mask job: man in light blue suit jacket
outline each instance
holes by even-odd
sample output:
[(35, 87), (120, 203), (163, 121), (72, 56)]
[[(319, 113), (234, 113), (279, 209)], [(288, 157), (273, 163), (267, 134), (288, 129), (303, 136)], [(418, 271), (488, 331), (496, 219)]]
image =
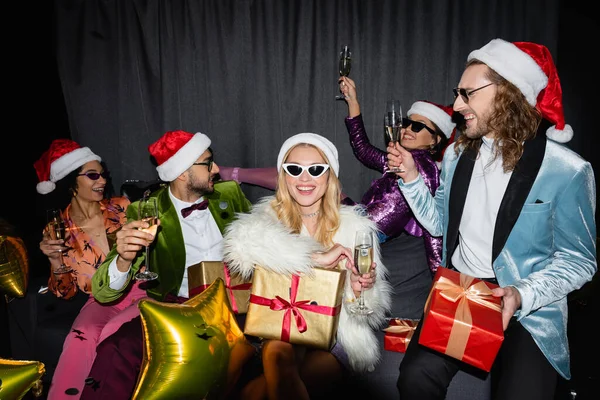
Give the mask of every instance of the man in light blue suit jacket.
[[(455, 94), (454, 110), (462, 115), (465, 121), (458, 139), (445, 153), (442, 165), (441, 184), (433, 198), (418, 173), (409, 152), (397, 145), (388, 147), (390, 165), (401, 167), (399, 186), (419, 221), (433, 236), (443, 235), (444, 245), (442, 265), (465, 274), (498, 283), (493, 295), (502, 298), (502, 315), (505, 338), (491, 371), (493, 398), (498, 399), (553, 399), (558, 375), (570, 380), (569, 351), (567, 336), (567, 295), (589, 281), (597, 270), (595, 213), (596, 195), (594, 173), (589, 163), (560, 143), (569, 142), (574, 132), (564, 121), (560, 83), (550, 53), (545, 46), (527, 42), (511, 42), (495, 39), (471, 53)], [(413, 337), (400, 367), (398, 387), (402, 399), (443, 399), (448, 385), (458, 370), (465, 366), (460, 361), (427, 349), (418, 343), (419, 327)]]

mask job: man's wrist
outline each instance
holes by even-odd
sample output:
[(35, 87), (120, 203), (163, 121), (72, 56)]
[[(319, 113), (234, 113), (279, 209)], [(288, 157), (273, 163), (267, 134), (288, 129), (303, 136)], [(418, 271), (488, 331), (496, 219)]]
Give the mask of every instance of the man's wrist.
[(117, 270), (121, 272), (128, 272), (131, 266), (132, 262), (124, 259), (119, 255), (118, 254), (116, 261)]

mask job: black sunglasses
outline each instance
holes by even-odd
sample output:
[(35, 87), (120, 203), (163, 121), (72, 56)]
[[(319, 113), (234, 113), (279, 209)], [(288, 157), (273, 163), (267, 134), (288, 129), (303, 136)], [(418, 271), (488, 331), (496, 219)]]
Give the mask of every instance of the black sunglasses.
[(199, 162), (191, 164), (193, 165), (206, 165), (208, 168), (208, 172), (211, 172), (214, 162), (214, 160), (213, 159), (209, 159), (209, 160), (205, 162)]
[(96, 181), (97, 180), (101, 177), (108, 180), (109, 174), (107, 171), (104, 171), (100, 173), (96, 172), (87, 172), (82, 174), (78, 174), (78, 176), (85, 176), (92, 180)]
[(412, 120), (408, 118), (402, 118), (402, 127), (406, 129), (406, 128), (411, 127), (411, 130), (416, 133), (420, 132), (424, 128), (428, 130), (432, 135), (436, 135), (436, 131), (432, 129), (422, 122)]
[(327, 164), (314, 164), (307, 166), (303, 166), (298, 164), (292, 163), (284, 163), (282, 166), (286, 173), (295, 178), (299, 177), (304, 171), (308, 171), (308, 172), (312, 177), (317, 178), (321, 176), (331, 167)]
[(463, 101), (467, 104), (468, 104), (469, 100), (469, 96), (478, 91), (494, 84), (495, 83), (490, 83), (488, 84), (480, 87), (469, 91), (466, 90), (468, 89), (460, 88), (454, 88), (453, 91), (455, 99), (460, 95)]

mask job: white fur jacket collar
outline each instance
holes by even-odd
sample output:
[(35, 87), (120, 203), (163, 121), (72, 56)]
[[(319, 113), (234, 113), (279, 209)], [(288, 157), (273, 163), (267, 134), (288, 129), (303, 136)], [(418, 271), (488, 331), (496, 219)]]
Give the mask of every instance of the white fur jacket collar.
[[(256, 203), (249, 214), (239, 214), (236, 220), (229, 224), (225, 231), (223, 246), (224, 258), (233, 272), (239, 273), (248, 278), (252, 276), (255, 264), (276, 272), (287, 274), (298, 273), (310, 274), (312, 267), (311, 254), (315, 251), (322, 250), (322, 246), (311, 237), (295, 234), (278, 221), (270, 203), (273, 197), (269, 196)], [(341, 344), (348, 356), (352, 368), (357, 372), (372, 371), (380, 358), (381, 345), (377, 341), (374, 330), (382, 327), (385, 322), (385, 317), (390, 308), (392, 288), (386, 278), (387, 271), (381, 260), (379, 245), (375, 239), (374, 250), (374, 260), (376, 264), (377, 278), (373, 287), (364, 292), (365, 304), (375, 311), (366, 317), (351, 314), (348, 308), (356, 300), (350, 285), (350, 272), (347, 276), (337, 336), (337, 341)], [(353, 250), (355, 231), (368, 229), (376, 232), (376, 225), (365, 216), (361, 206), (348, 206), (342, 205), (340, 210), (341, 222), (340, 227), (334, 237), (334, 241)]]

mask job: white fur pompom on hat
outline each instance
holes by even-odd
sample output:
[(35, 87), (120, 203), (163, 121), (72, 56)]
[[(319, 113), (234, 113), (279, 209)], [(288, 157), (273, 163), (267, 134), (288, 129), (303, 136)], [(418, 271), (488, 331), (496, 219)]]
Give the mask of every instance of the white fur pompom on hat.
[(287, 139), (283, 144), (279, 152), (277, 160), (277, 170), (280, 171), (286, 154), (290, 149), (298, 144), (310, 144), (320, 149), (324, 153), (331, 168), (334, 171), (335, 175), (339, 177), (339, 167), (338, 150), (332, 142), (323, 136), (313, 133), (299, 133)]
[(475, 59), (484, 63), (504, 78), (516, 86), (523, 94), (529, 103), (540, 110), (543, 117), (554, 124), (546, 133), (549, 138), (560, 143), (565, 143), (571, 140), (573, 136), (573, 129), (565, 123), (562, 99), (562, 91), (557, 71), (551, 55), (546, 46), (529, 42), (517, 42), (511, 43), (501, 39), (493, 39), (483, 47), (470, 53), (467, 60)]

